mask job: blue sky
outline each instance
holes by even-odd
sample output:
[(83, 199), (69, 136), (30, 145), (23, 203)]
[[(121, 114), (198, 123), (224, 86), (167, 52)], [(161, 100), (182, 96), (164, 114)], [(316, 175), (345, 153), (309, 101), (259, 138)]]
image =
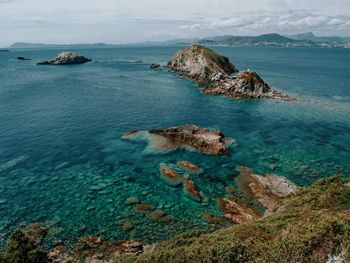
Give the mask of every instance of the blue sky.
[(199, 37), (230, 34), (237, 35), (255, 35), (274, 32), (285, 34), (292, 34), (311, 31), (319, 35), (335, 35), (350, 36), (350, 0), (331, 1), (327, 0), (254, 0), (250, 1), (222, 0), (172, 0), (76, 0), (0, 0), (0, 46), (6, 46), (18, 41), (27, 42), (66, 43), (91, 43), (95, 42), (118, 43), (126, 43), (153, 40), (162, 40), (178, 38)]

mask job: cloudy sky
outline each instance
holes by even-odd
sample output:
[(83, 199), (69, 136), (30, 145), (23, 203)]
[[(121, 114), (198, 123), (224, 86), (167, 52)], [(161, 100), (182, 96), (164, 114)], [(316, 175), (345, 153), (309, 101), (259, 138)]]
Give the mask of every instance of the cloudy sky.
[(237, 35), (255, 35), (274, 32), (285, 34), (292, 34), (311, 31), (318, 35), (333, 35), (350, 36), (350, 0), (244, 0), (146, 0), (0, 0), (0, 46), (6, 46), (18, 41), (27, 42), (66, 43), (91, 43), (95, 42), (118, 43), (126, 43), (153, 40), (162, 40), (178, 38), (201, 37), (230, 34)]

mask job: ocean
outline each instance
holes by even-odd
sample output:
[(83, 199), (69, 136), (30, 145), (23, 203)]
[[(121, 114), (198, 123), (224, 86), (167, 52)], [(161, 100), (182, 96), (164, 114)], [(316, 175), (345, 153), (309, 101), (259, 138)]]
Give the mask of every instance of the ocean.
[[(299, 186), (308, 185), (324, 177), (339, 174), (350, 177), (350, 49), (247, 47), (213, 47), (213, 49), (226, 56), (241, 70), (249, 69), (257, 72), (270, 85), (296, 98), (293, 102), (266, 100), (232, 100), (227, 98), (202, 94), (196, 84), (165, 70), (150, 70), (149, 63), (165, 64), (180, 47), (116, 48), (71, 50), (93, 59), (91, 63), (68, 66), (37, 66), (36, 62), (54, 58), (62, 49), (18, 49), (0, 54), (0, 236), (4, 237), (14, 229), (32, 223), (44, 223), (50, 227), (49, 241), (63, 240), (68, 243), (76, 241), (80, 236), (95, 235), (114, 240), (135, 239), (156, 242), (188, 230), (212, 231), (223, 226), (208, 224), (202, 218), (207, 213), (222, 215), (216, 204), (217, 198), (227, 195), (224, 187), (235, 186), (236, 165), (249, 167), (256, 173), (272, 173), (286, 177)], [(132, 129), (146, 130), (184, 124), (192, 124), (219, 130), (236, 141), (227, 156), (215, 156), (182, 149), (171, 152), (148, 152), (146, 142), (134, 142), (121, 139), (122, 134)], [(160, 178), (159, 169), (161, 163), (174, 164), (182, 160), (191, 161), (203, 169), (204, 173), (191, 177), (209, 203), (205, 205), (188, 198), (181, 188), (173, 188)], [(131, 196), (177, 218), (174, 222), (160, 223), (134, 211), (134, 206), (124, 203)], [(131, 222), (134, 228), (125, 232), (121, 226), (126, 222)], [(33, 59), (28, 61), (16, 61), (17, 55)]]

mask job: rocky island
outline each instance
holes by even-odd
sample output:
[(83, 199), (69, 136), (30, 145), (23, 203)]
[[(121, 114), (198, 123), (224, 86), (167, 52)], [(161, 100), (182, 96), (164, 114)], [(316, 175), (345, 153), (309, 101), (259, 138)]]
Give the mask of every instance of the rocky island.
[(202, 128), (195, 125), (183, 125), (181, 126), (157, 129), (153, 129), (147, 132), (144, 131), (132, 130), (121, 137), (124, 139), (145, 139), (149, 141), (149, 148), (156, 150), (173, 150), (179, 148), (191, 147), (199, 152), (217, 155), (223, 155), (228, 154), (229, 146), (236, 141), (229, 137), (225, 137), (223, 133), (219, 130), (210, 130), (206, 128)]
[(87, 58), (76, 53), (70, 52), (63, 52), (59, 54), (58, 55), (54, 60), (48, 61), (43, 61), (36, 64), (39, 65), (63, 65), (80, 64), (84, 64), (84, 63), (92, 61), (91, 59)]
[[(259, 98), (287, 100), (292, 100), (292, 98), (287, 95), (273, 89), (255, 72), (247, 71), (239, 72), (236, 66), (231, 63), (228, 58), (220, 55), (214, 51), (206, 47), (199, 45), (193, 45), (190, 47), (178, 51), (168, 63), (167, 67), (173, 71), (178, 73), (204, 86), (202, 90), (204, 94), (218, 95), (222, 95), (227, 97), (236, 99)], [(230, 75), (234, 73), (238, 73), (235, 75)]]

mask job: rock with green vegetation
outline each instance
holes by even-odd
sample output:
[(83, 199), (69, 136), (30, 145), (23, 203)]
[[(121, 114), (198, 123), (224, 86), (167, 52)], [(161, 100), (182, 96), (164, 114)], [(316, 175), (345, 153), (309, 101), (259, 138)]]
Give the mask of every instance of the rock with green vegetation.
[(300, 262), (334, 262), (329, 260), (336, 258), (341, 259), (337, 262), (350, 262), (350, 187), (344, 183), (340, 177), (332, 177), (316, 183), (311, 186), (300, 189), (283, 200), (283, 209), (268, 217), (247, 223), (238, 225), (208, 234), (195, 232), (182, 234), (175, 237), (158, 245), (152, 253), (132, 259), (132, 262), (154, 263), (161, 262), (259, 262), (277, 262), (281, 263)]
[(250, 99), (255, 98), (276, 99), (289, 101), (294, 99), (289, 96), (271, 88), (256, 72), (251, 72), (250, 70), (244, 71), (232, 76), (231, 74), (238, 72), (237, 68), (230, 62), (228, 58), (223, 56), (208, 48), (200, 45), (193, 45), (190, 47), (182, 49), (175, 54), (167, 64), (168, 68), (183, 75), (188, 78), (195, 81), (200, 84), (205, 86), (202, 90), (204, 94), (221, 95), (231, 98), (238, 99)]
[(39, 225), (31, 225), (28, 229), (22, 230), (16, 230), (9, 236), (6, 247), (4, 251), (0, 252), (0, 263), (43, 263), (50, 262), (48, 258), (47, 251), (42, 248), (42, 242), (44, 238), (47, 234), (47, 229)]
[(236, 67), (230, 62), (228, 58), (220, 55), (214, 51), (210, 49), (203, 46), (197, 45), (192, 45), (191, 47), (183, 49), (177, 52), (172, 59), (168, 62), (168, 66), (171, 70), (185, 74), (185, 76), (194, 80), (201, 83), (209, 83), (213, 77), (220, 78), (235, 72), (237, 71)]

